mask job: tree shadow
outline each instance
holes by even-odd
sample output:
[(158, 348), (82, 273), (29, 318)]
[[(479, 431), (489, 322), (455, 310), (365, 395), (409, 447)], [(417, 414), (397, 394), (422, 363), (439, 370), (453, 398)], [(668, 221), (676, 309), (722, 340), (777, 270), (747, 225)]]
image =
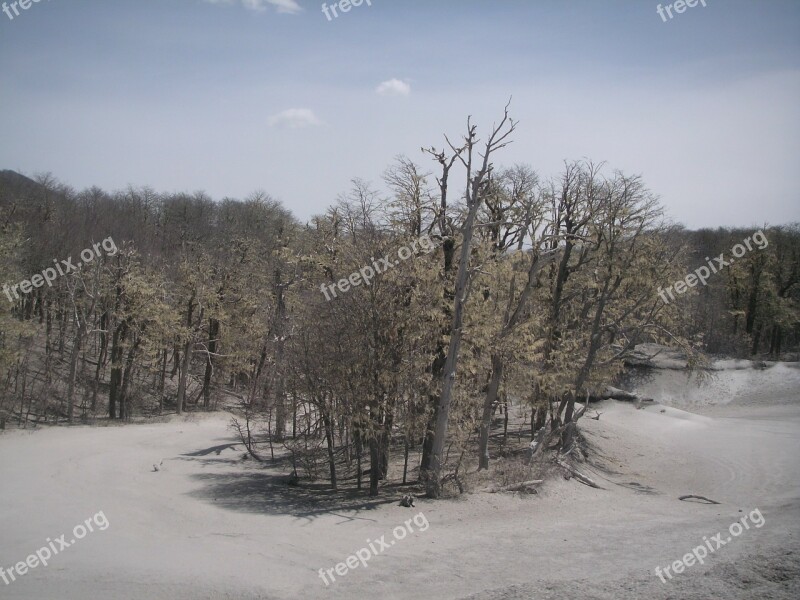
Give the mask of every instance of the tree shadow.
[(213, 446), (209, 448), (189, 453), (185, 453), (181, 456), (194, 457), (205, 456), (211, 454), (213, 451), (216, 455), (220, 455), (222, 451), (228, 449), (235, 450), (239, 443), (233, 442), (232, 443), (224, 444)]
[[(298, 485), (287, 485), (287, 476), (250, 470), (246, 472), (228, 473), (200, 473), (191, 475), (192, 479), (204, 485), (188, 495), (228, 510), (264, 514), (288, 514), (311, 522), (320, 515), (331, 514), (340, 516), (347, 521), (364, 518), (359, 516), (363, 513), (397, 501), (393, 488), (398, 487), (394, 484), (386, 484), (382, 489), (384, 496), (368, 498), (367, 490), (347, 489), (333, 491), (327, 483), (314, 483), (302, 482)], [(354, 513), (347, 516), (338, 514), (340, 512)]]

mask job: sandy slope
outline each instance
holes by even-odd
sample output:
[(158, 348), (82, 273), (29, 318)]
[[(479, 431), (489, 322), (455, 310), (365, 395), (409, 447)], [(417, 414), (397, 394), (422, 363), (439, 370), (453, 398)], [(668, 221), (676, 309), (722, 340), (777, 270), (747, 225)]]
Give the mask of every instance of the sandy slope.
[(686, 371), (656, 371), (652, 377), (637, 378), (635, 388), (642, 396), (653, 398), (668, 405), (705, 414), (716, 414), (716, 409), (725, 408), (723, 415), (736, 414), (734, 409), (781, 405), (797, 406), (800, 401), (800, 363), (782, 363), (772, 364), (766, 369), (741, 368), (742, 363), (750, 365), (749, 361), (715, 361), (714, 369), (726, 369), (710, 372), (700, 383), (695, 376), (687, 377)]
[[(400, 508), (394, 501), (369, 505), (359, 500), (342, 509), (324, 501), (302, 502), (293, 490), (268, 481), (267, 473), (240, 459), (241, 451), (219, 447), (232, 441), (224, 415), (146, 426), (59, 429), (35, 432), (8, 432), (0, 438), (0, 565), (7, 568), (102, 509), (111, 524), (107, 530), (95, 532), (7, 587), (0, 579), (0, 598), (61, 599), (274, 598), (472, 598), (476, 599), (589, 598), (795, 598), (800, 592), (800, 403), (794, 382), (784, 391), (786, 377), (767, 378), (750, 387), (719, 372), (718, 385), (738, 386), (736, 398), (725, 403), (711, 390), (702, 407), (717, 399), (718, 408), (702, 416), (659, 404), (642, 409), (611, 401), (600, 406), (601, 419), (581, 422), (596, 459), (586, 469), (605, 489), (593, 490), (574, 481), (554, 480), (536, 497), (474, 494), (461, 501), (417, 502), (417, 510)], [(422, 510), (431, 528), (413, 534), (326, 588), (316, 573), (320, 567), (330, 567)], [(752, 528), (665, 585), (652, 570), (668, 565), (754, 508), (759, 508), (767, 522), (759, 529)], [(717, 506), (677, 501), (677, 495), (699, 493), (722, 502)], [(667, 387), (675, 373), (664, 373), (648, 385)], [(164, 459), (160, 472), (151, 467)]]

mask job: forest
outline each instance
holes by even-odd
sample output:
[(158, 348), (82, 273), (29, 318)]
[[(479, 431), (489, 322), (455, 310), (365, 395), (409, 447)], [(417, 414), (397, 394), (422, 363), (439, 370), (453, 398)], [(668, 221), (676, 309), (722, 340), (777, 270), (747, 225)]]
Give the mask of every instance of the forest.
[[(17, 284), (105, 242), (93, 260), (17, 295), (0, 294), (0, 428), (145, 421), (197, 411), (230, 410), (232, 426), (254, 461), (280, 451), (291, 457), (292, 482), (324, 480), (333, 491), (347, 486), (377, 496), (390, 468), (401, 469), (403, 482), (416, 481), (432, 498), (464, 491), (464, 473), (488, 469), (508, 437), (494, 433), (512, 409), (525, 420), (528, 438), (563, 452), (572, 446), (591, 396), (616, 382), (636, 345), (652, 342), (682, 351), (692, 368), (702, 372), (710, 355), (796, 361), (800, 337), (800, 225), (753, 224), (753, 228), (689, 230), (670, 220), (643, 178), (588, 159), (564, 161), (562, 172), (544, 175), (525, 163), (502, 167), (503, 148), (519, 133), (507, 111), (493, 128), (480, 128), (469, 120), (462, 135), (422, 149), (419, 157), (398, 156), (375, 181), (355, 178), (325, 212), (301, 223), (285, 205), (261, 190), (244, 199), (214, 199), (203, 193), (161, 193), (148, 187), (73, 190), (48, 173), (30, 178), (12, 171), (0, 171), (0, 284)], [(657, 293), (759, 231), (768, 240), (667, 303)], [(390, 266), (355, 284), (352, 277), (383, 258)]]

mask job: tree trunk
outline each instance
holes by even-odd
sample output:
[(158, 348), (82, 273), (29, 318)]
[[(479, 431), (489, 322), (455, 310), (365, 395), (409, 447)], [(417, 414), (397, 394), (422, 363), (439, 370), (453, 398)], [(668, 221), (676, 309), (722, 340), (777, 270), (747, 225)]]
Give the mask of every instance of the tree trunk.
[(120, 419), (124, 420), (130, 418), (130, 405), (129, 392), (132, 373), (136, 352), (141, 342), (141, 336), (137, 336), (129, 351), (126, 361), (121, 388), (120, 397)]
[(369, 441), (370, 455), (370, 487), (369, 496), (378, 496), (379, 474), (380, 454), (378, 440), (372, 434)]
[(297, 431), (297, 417), (298, 407), (297, 396), (296, 391), (293, 390), (292, 395), (292, 439), (296, 439)]
[(282, 281), (281, 269), (277, 268), (274, 273), (274, 291), (276, 306), (273, 327), (276, 341), (275, 354), (275, 372), (274, 401), (276, 409), (276, 425), (275, 432), (277, 440), (281, 441), (285, 438), (286, 422), (286, 415), (285, 380), (284, 374), (285, 370), (284, 360), (285, 348), (285, 335), (286, 305), (284, 297), (285, 285)]
[(158, 393), (160, 400), (160, 412), (163, 411), (163, 396), (165, 385), (166, 372), (168, 357), (168, 353), (167, 349), (164, 349), (163, 352), (161, 373), (158, 388)]
[(393, 424), (393, 416), (390, 410), (385, 416), (380, 438), (380, 445), (379, 480), (385, 480), (388, 474), (389, 457), (390, 451), (391, 432)]
[(52, 327), (53, 318), (52, 311), (52, 304), (49, 299), (46, 304), (46, 335), (45, 352), (47, 357), (49, 358), (49, 356), (52, 351), (51, 343)]
[(502, 358), (498, 353), (494, 353), (491, 358), (492, 370), (490, 381), (484, 400), (483, 413), (480, 427), (479, 446), (479, 470), (485, 469), (489, 469), (489, 442), (491, 430), (491, 424), (494, 411), (494, 406), (497, 401), (499, 388), (504, 368), (504, 364)]
[(404, 436), (404, 459), (403, 478), (402, 483), (405, 485), (407, 482), (407, 476), (409, 456), (409, 445), (407, 436)]
[(217, 351), (217, 340), (220, 328), (220, 324), (218, 320), (211, 318), (209, 320), (209, 330), (208, 353), (204, 377), (203, 387), (204, 409), (209, 411), (210, 405), (211, 383), (213, 372), (213, 367), (214, 355)]
[(96, 416), (97, 400), (99, 389), (100, 374), (105, 361), (108, 347), (108, 340), (107, 329), (109, 320), (107, 310), (101, 315), (100, 322), (100, 348), (98, 354), (92, 393), (91, 404), (92, 415)]
[(189, 368), (190, 368), (192, 351), (192, 345), (191, 341), (187, 341), (184, 345), (183, 351), (184, 355), (180, 369), (179, 382), (177, 393), (176, 406), (176, 412), (178, 415), (182, 414), (184, 406), (187, 385)]
[(422, 454), (419, 475), (421, 481), (426, 481), (431, 468), (431, 460), (437, 415), (438, 407), (438, 398), (431, 394), (430, 399), (434, 408), (429, 417), (422, 443)]
[(509, 405), (506, 398), (506, 401), (500, 406), (503, 406), (504, 424), (503, 435), (503, 439), (504, 445), (507, 441), (508, 437), (509, 411)]
[(122, 358), (123, 350), (122, 346), (127, 335), (128, 326), (127, 321), (123, 321), (115, 327), (112, 337), (111, 360), (110, 386), (109, 393), (109, 418), (114, 419), (117, 417), (116, 410), (119, 391), (122, 381)]
[(535, 416), (533, 419), (533, 427), (532, 436), (543, 427), (546, 425), (546, 421), (547, 413), (546, 405), (543, 405), (536, 408)]
[(359, 429), (355, 427), (353, 434), (356, 451), (357, 467), (357, 489), (362, 489), (363, 470), (362, 466), (363, 444), (361, 433)]
[(180, 367), (180, 352), (179, 348), (176, 344), (173, 348), (173, 366), (170, 377), (174, 378), (178, 371)]
[(86, 329), (86, 325), (80, 321), (76, 327), (75, 339), (74, 341), (70, 363), (70, 369), (69, 373), (67, 397), (68, 401), (67, 415), (69, 424), (73, 422), (74, 414), (74, 396), (77, 373), (78, 362)]
[[(754, 327), (758, 305), (758, 298), (760, 283), (761, 273), (760, 269), (754, 273), (752, 285), (748, 299), (746, 311), (745, 324), (745, 332), (752, 335)], [(752, 267), (755, 269), (758, 267)]]
[[(452, 324), (450, 330), (450, 341), (442, 376), (442, 390), (439, 398), (434, 437), (431, 454), (431, 472), (426, 482), (426, 491), (431, 498), (438, 498), (441, 493), (441, 480), (450, 409), (462, 336), (463, 320), (469, 281), (469, 262), (471, 251), (475, 218), (480, 204), (479, 198), (473, 197), (470, 202), (469, 209), (463, 229), (463, 236), (460, 260), (456, 281)], [(478, 194), (476, 189), (473, 195)]]
[(66, 310), (64, 306), (59, 303), (59, 308), (57, 314), (58, 321), (59, 327), (59, 334), (58, 351), (60, 356), (63, 356), (65, 345), (66, 323)]
[[(187, 333), (188, 337), (183, 347), (184, 355), (180, 370), (179, 382), (176, 401), (176, 411), (178, 415), (182, 414), (184, 406), (188, 377), (188, 373), (191, 365), (192, 349), (193, 345), (192, 338), (192, 321), (194, 305), (194, 295), (188, 300), (187, 311), (187, 318), (186, 323), (189, 330)], [(202, 311), (201, 309), (200, 321), (202, 324)]]
[(323, 409), (322, 419), (325, 430), (325, 434), (327, 443), (327, 448), (331, 485), (334, 491), (338, 490), (337, 482), (335, 458), (334, 437), (333, 425), (329, 416), (327, 409)]
[(751, 351), (751, 355), (756, 355), (758, 352), (762, 330), (762, 323), (759, 322), (755, 327)]

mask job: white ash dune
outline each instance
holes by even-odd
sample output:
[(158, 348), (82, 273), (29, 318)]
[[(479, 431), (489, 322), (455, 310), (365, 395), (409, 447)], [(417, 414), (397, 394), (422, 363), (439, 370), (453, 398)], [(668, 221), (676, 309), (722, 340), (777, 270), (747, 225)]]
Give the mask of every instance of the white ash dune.
[(725, 361), (714, 361), (711, 371), (706, 371), (700, 376), (683, 371), (664, 369), (654, 369), (643, 378), (639, 378), (633, 387), (633, 391), (643, 397), (653, 398), (662, 403), (671, 406), (706, 412), (721, 406), (729, 406), (733, 408), (800, 404), (800, 363), (766, 363), (763, 367), (748, 361)]
[[(643, 393), (676, 406), (652, 404), (638, 410), (630, 403), (609, 400), (599, 404), (600, 420), (582, 419), (581, 426), (591, 450), (589, 463), (580, 467), (605, 489), (592, 489), (573, 480), (551, 479), (536, 496), (475, 493), (455, 501), (418, 500), (414, 509), (399, 507), (394, 495), (372, 504), (365, 498), (342, 508), (318, 496), (311, 500), (269, 478), (283, 471), (262, 469), (241, 459), (241, 446), (232, 447), (225, 414), (153, 425), (99, 428), (76, 427), (0, 434), (0, 566), (9, 567), (102, 509), (110, 522), (108, 530), (93, 533), (8, 586), (0, 580), (0, 598), (36, 600), (322, 598), (474, 599), (797, 598), (800, 591), (800, 407), (795, 366), (779, 365), (738, 378), (739, 371), (720, 371), (714, 387), (698, 392), (672, 390), (685, 375), (678, 371), (657, 374)], [(421, 511), (431, 524), (427, 531), (416, 532), (326, 588), (317, 571), (332, 566)], [(653, 571), (675, 561), (756, 507), (765, 516), (764, 526), (748, 530), (698, 564), (663, 584)], [(677, 500), (684, 494), (700, 494), (720, 502), (719, 506)]]

